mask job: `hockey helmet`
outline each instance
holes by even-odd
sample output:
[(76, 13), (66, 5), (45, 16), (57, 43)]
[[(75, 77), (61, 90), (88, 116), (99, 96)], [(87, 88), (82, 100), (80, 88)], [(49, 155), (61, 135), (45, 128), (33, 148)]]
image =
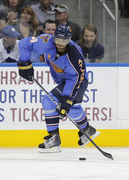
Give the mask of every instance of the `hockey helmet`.
[(70, 26), (66, 25), (63, 25), (61, 24), (56, 28), (55, 33), (55, 38), (67, 39), (71, 39), (72, 34), (72, 30)]

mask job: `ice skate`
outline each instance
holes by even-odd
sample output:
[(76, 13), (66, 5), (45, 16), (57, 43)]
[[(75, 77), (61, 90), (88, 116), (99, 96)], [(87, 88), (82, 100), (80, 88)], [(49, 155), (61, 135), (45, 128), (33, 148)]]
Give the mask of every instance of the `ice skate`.
[(60, 147), (61, 142), (60, 137), (58, 133), (53, 133), (55, 134), (49, 134), (49, 135), (44, 137), (45, 141), (43, 142), (45, 143), (39, 144), (38, 148), (38, 152), (44, 153), (48, 153), (61, 152), (62, 150), (61, 149), (61, 145)]
[[(89, 125), (89, 122), (88, 124), (84, 130), (83, 130), (92, 140), (96, 138), (100, 133), (101, 132), (95, 131), (97, 130), (93, 127)], [(83, 146), (82, 147), (89, 143), (90, 142), (87, 137), (83, 134), (82, 133), (81, 131), (78, 132), (79, 138), (80, 138), (78, 142), (79, 146)]]

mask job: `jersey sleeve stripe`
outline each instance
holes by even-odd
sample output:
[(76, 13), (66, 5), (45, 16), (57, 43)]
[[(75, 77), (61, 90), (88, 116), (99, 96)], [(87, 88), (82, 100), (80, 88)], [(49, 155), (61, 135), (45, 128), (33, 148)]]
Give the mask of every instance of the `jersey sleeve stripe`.
[(69, 58), (68, 54), (66, 54), (69, 62), (76, 73), (77, 73), (77, 77), (74, 85), (71, 92), (70, 97), (71, 97), (76, 86), (78, 82), (79, 78), (79, 73), (78, 72), (71, 62)]

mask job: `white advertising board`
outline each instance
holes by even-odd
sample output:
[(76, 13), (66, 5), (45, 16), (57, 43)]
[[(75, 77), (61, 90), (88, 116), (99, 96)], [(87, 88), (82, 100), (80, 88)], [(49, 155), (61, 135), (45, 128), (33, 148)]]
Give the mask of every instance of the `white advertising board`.
[(119, 67), (118, 70), (118, 121), (119, 119), (121, 126), (123, 123), (127, 125), (124, 127), (129, 127), (129, 82), (128, 84), (129, 80), (128, 81), (129, 77), (129, 67)]
[[(27, 81), (19, 77), (18, 70), (16, 66), (9, 66), (9, 65), (5, 67), (3, 66), (0, 67), (0, 130), (29, 129), (46, 129), (41, 101), (43, 97), (44, 93), (40, 87), (36, 84), (32, 82)], [(118, 86), (117, 71), (117, 67), (99, 66), (93, 67), (88, 66), (87, 68), (89, 80), (88, 88), (84, 95), (84, 97), (82, 105), (87, 114), (88, 119), (91, 124), (94, 124), (95, 127), (101, 129), (116, 129), (120, 127), (124, 128), (124, 123), (120, 126), (117, 115), (118, 115), (117, 110), (118, 95), (117, 90)], [(56, 86), (56, 85), (51, 77), (48, 66), (34, 66), (35, 72), (35, 77), (42, 85), (47, 91), (49, 91)], [(76, 129), (76, 127), (68, 120), (65, 119), (60, 121), (60, 129)]]

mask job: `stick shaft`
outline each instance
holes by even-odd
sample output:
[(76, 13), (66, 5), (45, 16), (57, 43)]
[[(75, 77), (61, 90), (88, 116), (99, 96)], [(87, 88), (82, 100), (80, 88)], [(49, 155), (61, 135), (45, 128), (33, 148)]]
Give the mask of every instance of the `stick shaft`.
[(39, 86), (49, 97), (57, 106), (58, 104), (54, 99), (46, 90), (34, 77), (33, 80), (34, 82), (35, 80), (36, 84), (40, 85)]

